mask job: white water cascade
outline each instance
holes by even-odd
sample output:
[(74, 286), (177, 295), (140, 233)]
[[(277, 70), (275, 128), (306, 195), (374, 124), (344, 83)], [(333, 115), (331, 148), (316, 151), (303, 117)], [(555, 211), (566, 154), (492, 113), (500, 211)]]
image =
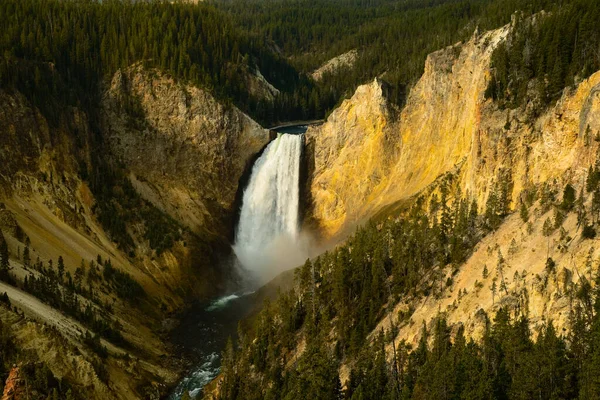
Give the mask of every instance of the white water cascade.
[[(186, 341), (191, 337), (200, 339), (195, 351), (198, 355), (197, 365), (179, 384), (171, 395), (170, 400), (179, 400), (186, 389), (193, 396), (200, 395), (205, 385), (219, 373), (220, 355), (226, 344), (225, 338), (235, 335), (238, 320), (245, 317), (253, 308), (254, 300), (246, 297), (252, 294), (255, 287), (265, 282), (283, 270), (298, 266), (305, 261), (308, 255), (309, 241), (299, 233), (299, 224), (300, 166), (304, 140), (304, 134), (280, 134), (265, 149), (253, 166), (248, 184), (243, 194), (240, 217), (235, 236), (234, 250), (247, 278), (245, 290), (227, 294), (194, 311), (192, 319), (177, 328), (179, 340)], [(296, 131), (300, 129), (304, 132), (306, 127), (291, 127)]]
[(270, 143), (252, 168), (250, 179), (243, 195), (241, 211), (233, 248), (242, 266), (256, 278), (264, 281), (285, 269), (293, 267), (304, 261), (304, 254), (299, 238), (299, 193), (300, 163), (304, 139), (304, 134), (278, 134), (277, 138)]

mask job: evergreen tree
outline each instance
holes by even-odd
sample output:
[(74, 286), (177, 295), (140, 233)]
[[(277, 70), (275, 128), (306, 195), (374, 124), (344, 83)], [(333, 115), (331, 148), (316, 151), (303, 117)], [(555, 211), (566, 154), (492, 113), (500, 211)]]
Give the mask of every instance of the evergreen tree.
[(30, 261), (31, 263), (30, 255), (30, 251), (29, 246), (27, 243), (23, 251), (23, 265), (26, 267), (30, 267)]
[(576, 193), (574, 188), (569, 184), (567, 184), (564, 189), (563, 194), (563, 198), (561, 206), (565, 211), (571, 211), (573, 208), (575, 204), (576, 198)]
[(10, 269), (9, 262), (9, 255), (8, 246), (6, 241), (1, 230), (0, 233), (0, 278), (6, 277), (8, 273), (9, 267)]
[(57, 270), (59, 282), (62, 282), (63, 280), (65, 268), (64, 263), (62, 256), (59, 256), (58, 258), (57, 269), (59, 270)]
[(521, 204), (520, 212), (520, 216), (523, 222), (526, 223), (529, 221), (529, 214), (528, 209), (525, 203), (525, 202), (522, 201)]

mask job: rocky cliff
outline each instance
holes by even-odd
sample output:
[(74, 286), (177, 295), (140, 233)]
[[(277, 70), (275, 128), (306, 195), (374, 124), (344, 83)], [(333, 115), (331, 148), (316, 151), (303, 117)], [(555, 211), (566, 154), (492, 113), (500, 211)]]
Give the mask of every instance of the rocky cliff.
[(221, 104), (205, 90), (176, 83), (172, 78), (156, 70), (146, 71), (138, 65), (116, 73), (103, 96), (103, 110), (107, 137), (112, 154), (130, 173), (129, 177), (135, 188), (143, 197), (193, 231), (221, 235), (226, 233), (233, 207), (239, 180), (251, 159), (269, 140), (268, 132), (234, 106)]
[[(181, 294), (187, 291), (199, 294), (219, 287), (213, 251), (205, 247), (216, 241), (225, 252), (227, 240), (235, 214), (235, 204), (238, 182), (254, 156), (269, 140), (269, 133), (237, 108), (220, 103), (204, 90), (179, 84), (157, 71), (145, 71), (138, 65), (114, 76), (103, 95), (98, 132), (92, 132), (89, 115), (75, 107), (65, 108), (55, 121), (50, 121), (19, 92), (0, 92), (0, 188), (0, 200), (20, 224), (43, 259), (56, 259), (60, 254), (74, 271), (82, 259), (91, 260), (100, 255), (105, 259), (111, 258), (150, 288), (171, 308), (182, 304)], [(123, 228), (134, 240), (136, 249), (123, 249), (97, 217), (97, 200), (88, 183), (93, 170), (97, 181), (112, 172), (102, 170), (99, 160), (126, 176), (139, 196), (180, 224), (180, 238), (169, 248), (156, 252), (148, 241), (149, 222), (141, 215)], [(126, 210), (133, 205), (143, 207), (148, 215), (153, 210), (123, 195), (124, 188), (120, 185), (108, 189), (115, 208), (131, 216), (140, 210)], [(15, 242), (11, 250), (16, 254), (19, 244)], [(190, 234), (182, 232), (181, 228), (189, 229)]]
[(510, 169), (514, 183), (513, 198), (527, 186), (556, 178), (562, 181), (580, 179), (582, 173), (595, 159), (596, 148), (592, 138), (599, 129), (599, 88), (600, 74), (595, 74), (574, 89), (567, 89), (557, 105), (537, 116), (535, 100), (517, 110), (501, 110), (490, 100), (486, 100), (485, 93), (492, 72), (490, 64), (491, 54), (498, 44), (505, 41), (511, 29), (511, 24), (501, 29), (472, 37), (468, 42), (437, 51), (428, 56), (422, 77), (410, 91), (405, 107), (400, 111), (386, 99), (384, 84), (378, 80), (358, 88), (353, 96), (334, 111), (323, 125), (310, 128), (307, 133), (307, 145), (311, 170), (308, 184), (312, 202), (309, 206), (312, 221), (325, 237), (335, 236), (347, 227), (420, 192), (445, 173), (455, 172), (460, 175), (462, 191), (471, 193), (483, 205), (500, 169)]
[(359, 54), (358, 49), (354, 49), (333, 58), (329, 60), (322, 65), (317, 69), (311, 73), (312, 78), (316, 81), (322, 80), (324, 75), (336, 73), (339, 70), (345, 68), (352, 68), (358, 58)]
[(423, 76), (411, 90), (404, 108), (401, 112), (386, 99), (384, 83), (377, 79), (369, 85), (359, 87), (354, 95), (331, 114), (326, 123), (307, 132), (308, 149), (314, 156), (314, 171), (311, 175), (310, 190), (312, 197), (312, 216), (325, 237), (335, 235), (346, 227), (374, 214), (383, 207), (416, 194), (446, 172), (455, 168), (466, 161), (480, 132), (481, 112), (484, 105), (484, 93), (489, 75), (490, 56), (495, 46), (507, 35), (508, 28), (478, 37), (474, 36), (468, 43), (451, 47), (431, 54), (427, 59)]

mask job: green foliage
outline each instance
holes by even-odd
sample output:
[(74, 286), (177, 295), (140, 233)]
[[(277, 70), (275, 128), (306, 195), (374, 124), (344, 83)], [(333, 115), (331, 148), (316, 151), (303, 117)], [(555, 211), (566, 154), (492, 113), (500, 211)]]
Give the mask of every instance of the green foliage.
[[(115, 71), (139, 61), (150, 67), (157, 67), (172, 74), (177, 78), (210, 89), (221, 99), (230, 100), (263, 122), (321, 117), (343, 98), (349, 96), (357, 85), (382, 75), (391, 83), (389, 96), (399, 104), (403, 103), (409, 87), (422, 74), (425, 57), (433, 51), (469, 37), (477, 24), (488, 29), (506, 23), (517, 8), (529, 14), (547, 5), (551, 1), (531, 0), (516, 2), (512, 0), (437, 0), (425, 3), (413, 0), (399, 4), (386, 0), (377, 0), (366, 5), (360, 2), (337, 0), (325, 3), (312, 0), (292, 2), (278, 0), (263, 2), (219, 1), (213, 4), (193, 4), (158, 2), (134, 2), (114, 0), (100, 2), (79, 0), (68, 2), (32, 0), (22, 1), (11, 0), (1, 4), (0, 17), (7, 24), (0, 41), (0, 86), (19, 89), (39, 106), (51, 122), (59, 124), (63, 105), (94, 106), (100, 82)], [(328, 59), (351, 49), (360, 49), (355, 67), (338, 71), (316, 85), (288, 64), (288, 58), (303, 72), (310, 72)], [(257, 70), (282, 92), (272, 102), (248, 93), (247, 76)], [(284, 51), (282, 56), (275, 49)]]
[[(309, 80), (302, 77), (260, 37), (241, 34), (230, 18), (207, 3), (191, 4), (163, 2), (144, 2), (112, 0), (99, 2), (82, 0), (71, 1), (9, 0), (0, 3), (0, 18), (5, 24), (0, 39), (0, 87), (18, 89), (39, 106), (51, 122), (58, 123), (62, 114), (61, 105), (76, 105), (91, 109), (97, 103), (101, 81), (117, 70), (137, 62), (169, 72), (179, 79), (211, 90), (217, 97), (226, 101), (232, 100), (243, 109), (263, 121), (275, 115), (286, 115), (290, 119), (306, 118), (311, 110), (300, 103), (300, 98), (307, 100), (312, 89)], [(266, 102), (248, 92), (246, 77), (258, 69), (274, 85), (284, 92), (275, 102)]]
[(97, 355), (103, 359), (107, 358), (109, 353), (106, 347), (102, 345), (100, 336), (96, 334), (92, 334), (88, 331), (86, 331), (83, 341), (88, 347), (94, 351)]
[(582, 238), (587, 239), (594, 239), (596, 236), (596, 231), (593, 226), (589, 225), (585, 225), (582, 231)]
[(387, 387), (390, 376), (390, 371), (386, 362), (385, 345), (384, 336), (382, 330), (374, 343), (364, 349), (359, 356), (355, 365), (351, 372), (350, 378), (343, 398), (356, 399), (367, 399), (376, 398), (389, 391)]
[[(573, 332), (568, 338), (559, 335), (551, 322), (545, 323), (534, 340), (528, 321), (524, 316), (512, 317), (506, 309), (500, 309), (492, 323), (487, 324), (480, 344), (465, 338), (464, 328), (460, 327), (453, 340), (450, 329), (442, 315), (435, 319), (429, 332), (424, 327), (418, 347), (412, 350), (403, 343), (399, 344), (392, 363), (388, 362), (383, 332), (376, 336), (372, 343), (364, 347), (351, 364), (349, 380), (343, 393), (338, 388), (338, 379), (334, 361), (328, 357), (321, 344), (310, 344), (295, 368), (290, 370), (275, 387), (277, 391), (270, 390), (271, 398), (299, 399), (304, 398), (327, 399), (453, 399), (505, 399), (558, 398), (567, 399), (588, 398), (599, 389), (596, 377), (600, 370), (597, 356), (600, 352), (594, 343), (600, 330), (600, 306), (592, 306), (590, 315), (578, 305), (572, 317)], [(246, 375), (236, 375), (233, 369), (224, 369), (225, 383), (235, 375), (239, 386), (244, 385), (245, 390), (234, 393), (225, 391), (222, 399), (243, 399), (260, 398), (260, 387), (253, 385), (251, 378)], [(582, 303), (594, 303), (591, 291), (586, 291)], [(428, 338), (432, 338), (432, 345), (428, 346)]]
[(524, 203), (526, 202), (521, 202), (520, 215), (521, 218), (524, 223), (527, 223), (529, 220), (529, 212), (526, 204)]
[[(133, 223), (144, 221), (146, 228), (142, 235), (159, 254), (178, 240), (179, 230), (157, 210), (138, 198), (126, 177), (117, 167), (102, 161), (103, 147), (97, 124), (101, 83), (117, 70), (137, 62), (172, 74), (176, 79), (209, 89), (224, 102), (232, 102), (263, 122), (321, 117), (343, 98), (351, 95), (357, 85), (381, 76), (392, 85), (385, 89), (391, 99), (402, 105), (409, 89), (422, 73), (425, 59), (430, 52), (470, 36), (477, 25), (485, 29), (505, 24), (517, 8), (527, 15), (554, 5), (552, 0), (435, 0), (431, 1), (409, 0), (400, 3), (387, 0), (360, 1), (338, 0), (323, 2), (314, 0), (284, 1), (229, 0), (197, 4), (111, 0), (107, 1), (9, 0), (0, 3), (0, 18), (4, 23), (0, 39), (0, 87), (9, 91), (18, 90), (40, 109), (54, 127), (64, 124), (71, 106), (78, 106), (88, 113), (92, 132), (88, 135), (77, 133), (77, 143), (96, 149), (90, 166), (87, 160), (80, 160), (81, 177), (88, 180), (97, 202), (94, 210), (101, 224), (123, 251), (134, 257), (134, 238), (127, 228)], [(303, 74), (313, 70), (324, 61), (349, 49), (359, 49), (359, 59), (351, 70), (342, 70), (316, 84)], [(271, 102), (248, 93), (247, 76), (257, 69), (282, 92)], [(488, 222), (489, 228), (494, 229), (505, 213), (502, 207), (504, 192), (493, 194)], [(124, 108), (134, 125), (145, 117), (137, 99), (125, 98)], [(578, 30), (592, 34), (595, 28), (581, 22)], [(576, 13), (582, 0), (565, 0)], [(590, 54), (593, 47), (583, 49), (581, 42), (575, 48)], [(440, 226), (442, 236), (446, 235), (445, 219)], [(458, 243), (449, 243), (457, 253)], [(287, 63), (291, 61), (301, 73)]]
[(15, 280), (10, 276), (9, 272), (10, 268), (9, 259), (9, 252), (7, 243), (5, 239), (1, 230), (0, 231), (0, 280), (11, 283)]
[(556, 200), (556, 191), (552, 185), (547, 182), (543, 182), (541, 190), (540, 202), (541, 210), (542, 214), (546, 213), (555, 204)]
[(492, 60), (494, 71), (486, 95), (500, 102), (501, 106), (513, 108), (526, 104), (529, 100), (534, 99), (544, 106), (551, 104), (559, 98), (564, 88), (572, 85), (588, 77), (600, 68), (600, 58), (596, 50), (600, 44), (600, 25), (596, 23), (600, 17), (600, 11), (595, 0), (552, 1), (544, 10), (549, 12), (537, 18), (530, 18), (525, 15), (516, 15), (516, 21), (509, 41), (500, 45), (493, 53)]
[[(83, 292), (78, 288), (73, 285), (67, 285), (63, 286), (63, 282), (58, 278), (59, 274), (54, 271), (50, 262), (47, 269), (40, 260), (33, 267), (41, 274), (31, 274), (25, 278), (22, 287), (27, 292), (35, 296), (45, 303), (59, 310), (81, 322), (95, 332), (108, 340), (116, 344), (127, 346), (128, 344), (121, 334), (118, 325), (101, 315), (96, 305), (89, 300), (82, 300), (79, 295)], [(94, 298), (91, 288), (89, 295)]]
[(121, 170), (105, 165), (105, 173), (95, 179), (92, 183), (92, 188), (97, 200), (94, 206), (94, 210), (103, 228), (109, 232), (112, 240), (116, 242), (123, 251), (134, 257), (135, 243), (127, 228), (134, 224), (144, 224), (143, 238), (149, 242), (151, 248), (155, 250), (158, 255), (172, 247), (182, 237), (180, 232), (184, 229), (173, 219), (140, 197), (127, 177)]
[(598, 186), (598, 184), (600, 181), (600, 171), (593, 166), (590, 166), (589, 169), (586, 181), (586, 190), (589, 194), (590, 193), (594, 192)]
[(150, 247), (155, 250), (158, 255), (172, 247), (176, 241), (180, 240), (181, 236), (179, 232), (180, 226), (175, 220), (155, 207), (148, 206), (142, 209), (140, 213), (140, 216), (145, 223), (145, 229), (144, 238), (149, 241)]
[(20, 367), (20, 373), (19, 377), (25, 381), (21, 383), (26, 387), (31, 399), (39, 400), (56, 399), (67, 399), (67, 393), (70, 393), (71, 399), (80, 397), (74, 397), (72, 387), (66, 379), (60, 379), (55, 376), (45, 363), (28, 363)]
[[(9, 328), (0, 321), (0, 392), (2, 392), (4, 387), (4, 382), (11, 368), (15, 365), (19, 365), (19, 371), (20, 387), (26, 389), (27, 398), (31, 400), (63, 399), (67, 400), (82, 399), (79, 395), (75, 395), (71, 384), (67, 378), (57, 378), (44, 362), (39, 362), (35, 363), (27, 361), (29, 353), (16, 346), (17, 344), (13, 339), (13, 335)], [(5, 398), (13, 399), (12, 395)]]
[(555, 229), (555, 225), (549, 217), (544, 221), (544, 223), (542, 229), (542, 234), (545, 236), (549, 236), (553, 233)]
[(333, 400), (342, 399), (341, 385), (338, 373), (338, 362), (328, 351), (321, 340), (309, 344), (305, 352), (300, 359), (296, 368), (286, 378), (286, 400), (320, 399), (327, 400), (331, 399)]
[(555, 271), (556, 265), (555, 261), (551, 258), (549, 257), (546, 262), (545, 267), (546, 271), (549, 273), (553, 273)]
[(497, 179), (490, 191), (487, 199), (484, 217), (485, 228), (489, 231), (496, 230), (510, 211), (510, 206), (512, 199), (512, 190), (513, 188), (512, 173), (510, 169), (500, 169)]
[[(463, 200), (454, 201), (451, 208), (445, 200), (448, 188), (441, 188), (440, 197), (432, 196), (429, 211), (425, 210), (423, 198), (417, 199), (412, 208), (396, 219), (370, 223), (359, 229), (345, 244), (306, 263), (296, 271), (296, 288), (279, 296), (275, 303), (269, 303), (256, 319), (254, 326), (242, 340), (236, 353), (229, 346), (223, 384), (223, 399), (259, 399), (336, 398), (357, 399), (472, 399), (589, 398), (600, 389), (596, 377), (600, 372), (600, 352), (596, 343), (600, 334), (600, 290), (594, 289), (600, 282), (600, 273), (595, 286), (584, 276), (570, 290), (574, 307), (569, 318), (573, 333), (567, 337), (558, 335), (550, 320), (535, 334), (531, 334), (529, 320), (517, 310), (500, 309), (492, 323), (487, 323), (481, 342), (466, 341), (462, 327), (453, 337), (442, 313), (433, 320), (428, 331), (424, 326), (421, 340), (416, 348), (393, 339), (400, 325), (413, 323), (410, 309), (391, 324), (389, 331), (373, 336), (372, 331), (385, 314), (386, 302), (389, 311), (401, 299), (414, 299), (433, 294), (446, 278), (442, 273), (445, 261), (453, 258), (450, 244), (459, 239), (472, 248), (487, 228), (478, 221), (476, 204), (461, 212), (461, 204), (468, 204)], [(504, 274), (508, 262), (498, 250), (497, 275), (490, 283), (493, 299), (509, 294)], [(341, 362), (350, 367), (350, 375), (344, 391), (339, 391), (334, 369)], [(547, 276), (556, 275), (556, 262), (550, 257), (546, 261)], [(548, 204), (554, 204), (552, 187), (548, 185), (542, 190)], [(296, 358), (298, 343), (306, 343), (306, 349), (300, 358)], [(458, 266), (468, 257), (468, 250), (455, 259)], [(546, 227), (550, 234), (554, 229), (554, 222), (548, 217)], [(484, 278), (488, 275), (487, 266), (482, 266)], [(283, 372), (282, 365), (293, 365)], [(509, 247), (518, 247), (514, 239)], [(562, 197), (572, 198), (572, 193)]]
[(6, 305), (10, 307), (11, 303), (9, 297), (5, 291), (3, 294), (0, 294), (0, 302), (5, 304)]
[(1, 230), (0, 231), (0, 270), (7, 271), (8, 271), (9, 267), (9, 255), (8, 246)]
[(513, 12), (521, 10), (528, 15), (552, 4), (553, 0), (406, 0), (401, 2), (386, 0), (330, 0), (325, 2), (316, 0), (300, 0), (291, 2), (284, 0), (219, 0), (214, 3), (220, 9), (233, 16), (235, 23), (249, 35), (265, 38), (276, 45), (300, 71), (311, 73), (327, 60), (353, 49), (358, 49), (358, 58), (352, 68), (343, 68), (331, 74), (327, 74), (317, 86), (317, 90), (310, 92), (309, 99), (319, 95), (320, 110), (330, 109), (342, 98), (350, 96), (358, 85), (382, 76), (390, 85), (387, 96), (398, 104), (403, 104), (411, 86), (422, 74), (426, 57), (431, 52), (469, 38), (477, 26), (483, 29), (491, 29), (508, 23)]
[(108, 383), (109, 379), (109, 374), (107, 368), (105, 364), (102, 360), (93, 360), (92, 363), (92, 367), (93, 367), (96, 374), (100, 380), (106, 384)]
[(563, 193), (563, 197), (561, 206), (563, 210), (567, 211), (571, 211), (573, 208), (575, 204), (576, 198), (576, 193), (574, 187), (569, 184), (567, 184), (564, 189)]
[(26, 244), (23, 250), (23, 254), (22, 261), (23, 259), (23, 264), (25, 267), (29, 267), (31, 266), (30, 262), (31, 264), (30, 252), (29, 245)]
[[(358, 229), (345, 244), (306, 263), (296, 271), (297, 289), (281, 294), (277, 302), (268, 304), (254, 320), (252, 334), (256, 339), (245, 344), (243, 353), (236, 357), (227, 351), (227, 370), (235, 372), (226, 378), (226, 398), (243, 398), (246, 393), (254, 393), (256, 398), (335, 398), (340, 392), (337, 381), (337, 363), (345, 358), (361, 357), (367, 337), (384, 315), (386, 303), (398, 297), (410, 295), (422, 296), (420, 289), (426, 281), (431, 283), (429, 290), (437, 291), (446, 280), (438, 271), (445, 267), (448, 260), (458, 263), (464, 262), (480, 237), (476, 205), (458, 197), (451, 206), (440, 204), (433, 216), (426, 213), (422, 197), (406, 214), (395, 220), (387, 220), (378, 224), (372, 222)], [(370, 378), (379, 380), (381, 389), (387, 369), (381, 350), (372, 350), (379, 353), (376, 372), (368, 361), (355, 379), (354, 398), (369, 398), (380, 389), (369, 387)], [(282, 376), (278, 368), (281, 358), (286, 356), (294, 347), (299, 335), (305, 336), (307, 349), (292, 372)], [(250, 366), (276, 384), (278, 389), (265, 390), (265, 386), (256, 386), (242, 377)], [(335, 331), (335, 346), (333, 350), (325, 348), (322, 341)], [(243, 371), (231, 364), (238, 357), (244, 358)], [(442, 198), (446, 198), (447, 189), (443, 189)], [(320, 371), (312, 377), (308, 371)], [(404, 321), (410, 320), (410, 315), (405, 315)]]
[(106, 282), (112, 285), (118, 296), (126, 300), (131, 301), (138, 300), (146, 295), (145, 292), (139, 283), (132, 278), (131, 275), (112, 266), (112, 263), (109, 259), (104, 262), (103, 276)]
[[(13, 361), (16, 354), (16, 349), (14, 341), (14, 336), (11, 331), (9, 326), (5, 325), (0, 319), (0, 385), (4, 384), (6, 373), (11, 366), (9, 362)], [(4, 307), (7, 305), (1, 305), (0, 303), (0, 307)]]
[(139, 197), (129, 182), (123, 177), (117, 178), (118, 172), (112, 170), (108, 170), (96, 179), (92, 181), (92, 189), (97, 199), (93, 210), (102, 226), (109, 234), (112, 240), (117, 243), (119, 248), (126, 252), (131, 251), (135, 246), (134, 242), (127, 230), (127, 222), (131, 221), (138, 214), (135, 212), (127, 212), (124, 210), (138, 210), (138, 208), (129, 206), (137, 206), (140, 202)]

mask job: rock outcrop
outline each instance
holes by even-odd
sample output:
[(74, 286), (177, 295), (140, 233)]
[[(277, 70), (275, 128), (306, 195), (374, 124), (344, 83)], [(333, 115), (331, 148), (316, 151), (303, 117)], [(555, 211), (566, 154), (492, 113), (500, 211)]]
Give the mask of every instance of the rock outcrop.
[[(11, 256), (11, 272), (19, 283), (34, 272), (20, 256), (27, 246), (30, 259), (48, 266), (62, 256), (66, 275), (75, 276), (79, 265), (86, 271), (96, 265), (100, 276), (93, 289), (94, 298), (89, 300), (104, 318), (116, 327), (136, 355), (135, 359), (125, 359), (109, 345), (107, 385), (101, 382), (92, 365), (93, 354), (83, 339), (70, 337), (64, 326), (59, 326), (52, 339), (80, 349), (72, 358), (66, 358), (53, 341), (43, 342), (44, 332), (26, 327), (11, 314), (5, 322), (18, 336), (20, 348), (37, 348), (37, 354), (57, 376), (68, 376), (70, 381), (90, 389), (86, 398), (159, 398), (176, 379), (181, 366), (176, 364), (160, 330), (162, 317), (186, 307), (186, 299), (216, 295), (223, 288), (226, 271), (218, 265), (219, 257), (228, 253), (227, 236), (234, 217), (238, 183), (255, 156), (270, 140), (269, 132), (235, 107), (221, 103), (206, 91), (178, 83), (167, 75), (135, 65), (114, 75), (102, 94), (100, 112), (91, 116), (83, 108), (66, 107), (53, 118), (17, 91), (0, 93), (0, 226)], [(133, 303), (122, 296), (102, 276), (102, 267), (98, 260), (110, 260), (111, 264), (141, 285), (145, 296)], [(101, 219), (100, 194), (120, 216), (134, 216), (114, 230)], [(161, 236), (163, 226), (180, 234), (165, 248), (157, 251), (146, 234), (151, 231)], [(124, 231), (131, 239), (129, 248), (122, 247), (114, 235)], [(45, 312), (30, 314), (43, 326)], [(100, 181), (101, 194), (89, 188)], [(113, 180), (105, 175), (107, 171), (117, 177)], [(167, 219), (155, 207), (171, 217)], [(133, 191), (124, 177), (130, 180)]]
[[(423, 76), (411, 90), (404, 108), (400, 111), (385, 97), (385, 85), (378, 80), (358, 88), (353, 96), (334, 111), (323, 125), (310, 128), (307, 133), (307, 150), (309, 169), (307, 192), (311, 195), (306, 219), (326, 238), (340, 237), (348, 227), (372, 216), (390, 214), (417, 195), (427, 196), (436, 191), (441, 178), (451, 173), (462, 195), (475, 199), (482, 212), (492, 189), (504, 173), (509, 177), (513, 210), (518, 207), (524, 191), (547, 183), (558, 192), (569, 182), (578, 194), (583, 189), (589, 167), (597, 163), (600, 138), (600, 71), (565, 91), (557, 103), (545, 109), (540, 107), (535, 96), (516, 110), (502, 109), (485, 95), (492, 71), (491, 56), (496, 46), (506, 40), (512, 29), (510, 25), (431, 54), (427, 59)], [(480, 338), (485, 322), (484, 315), (492, 316), (501, 307), (524, 312), (536, 329), (551, 320), (558, 329), (568, 329), (568, 319), (574, 303), (571, 294), (582, 279), (591, 280), (593, 261), (599, 257), (596, 241), (582, 239), (580, 222), (574, 212), (551, 233), (545, 233), (547, 223), (554, 227), (554, 213), (536, 202), (530, 210), (528, 223), (514, 213), (495, 231), (484, 238), (464, 265), (439, 267), (448, 284), (440, 293), (403, 301), (373, 330), (374, 334), (394, 322), (399, 330), (397, 339), (417, 344), (423, 323), (430, 324), (433, 316), (442, 312), (452, 326), (463, 325), (468, 336)], [(497, 266), (500, 253), (506, 262), (504, 289), (496, 294), (491, 288), (498, 275)], [(410, 310), (405, 321), (399, 320), (400, 311)], [(552, 268), (547, 267), (548, 258), (553, 259)], [(591, 208), (589, 194), (586, 207)]]
[(339, 69), (346, 68), (351, 68), (355, 63), (358, 58), (359, 53), (357, 49), (354, 49), (335, 57), (331, 59), (326, 62), (311, 74), (312, 78), (317, 81), (320, 81), (324, 75), (331, 74), (335, 74)]
[(239, 180), (251, 159), (269, 140), (269, 132), (233, 106), (223, 105), (205, 90), (176, 83), (172, 78), (156, 70), (148, 71), (139, 66), (134, 66), (126, 70), (117, 72), (103, 96), (103, 111), (107, 138), (112, 153), (130, 173), (130, 180), (138, 192), (148, 201), (197, 233), (223, 234), (227, 226), (227, 218), (233, 214), (233, 207)]
[[(432, 295), (420, 298), (408, 298), (396, 305), (372, 332), (376, 333), (383, 329), (389, 329), (392, 322), (398, 327), (397, 343), (404, 340), (416, 346), (421, 336), (424, 322), (429, 328), (436, 315), (443, 314), (450, 326), (464, 326), (466, 335), (477, 340), (481, 339), (489, 318), (493, 318), (501, 307), (513, 313), (526, 315), (534, 333), (551, 321), (557, 329), (565, 331), (570, 329), (570, 316), (578, 301), (573, 295), (583, 280), (592, 281), (593, 263), (600, 255), (596, 240), (581, 239), (581, 228), (574, 213), (570, 214), (561, 227), (548, 236), (543, 236), (544, 222), (553, 216), (553, 211), (543, 212), (539, 204), (535, 204), (530, 210), (530, 223), (524, 223), (518, 214), (513, 214), (494, 232), (481, 241), (470, 258), (456, 271), (445, 267), (443, 274), (444, 280), (450, 279), (452, 283), (436, 296)], [(499, 253), (503, 258), (503, 268), (500, 274), (498, 265)], [(553, 268), (548, 268), (547, 258), (553, 259)], [(499, 287), (503, 281), (502, 289), (493, 290), (494, 282)], [(405, 320), (399, 320), (399, 315), (405, 315)], [(388, 354), (392, 354), (391, 343)]]
[(253, 72), (248, 72), (246, 75), (246, 89), (251, 96), (262, 99), (266, 101), (273, 101), (280, 93), (279, 89), (278, 89), (269, 82), (266, 79), (257, 67)]
[(333, 112), (323, 125), (309, 128), (306, 134), (306, 152), (308, 159), (308, 192), (311, 200), (307, 216), (315, 221), (326, 236), (331, 236), (338, 232), (348, 221), (357, 221), (363, 215), (367, 215), (365, 208), (378, 201), (382, 186), (389, 175), (397, 157), (398, 138), (394, 136), (394, 130), (390, 125), (395, 119), (396, 110), (387, 101), (384, 95), (384, 84), (376, 79), (372, 84), (359, 87), (352, 98), (343, 102), (341, 106)]

